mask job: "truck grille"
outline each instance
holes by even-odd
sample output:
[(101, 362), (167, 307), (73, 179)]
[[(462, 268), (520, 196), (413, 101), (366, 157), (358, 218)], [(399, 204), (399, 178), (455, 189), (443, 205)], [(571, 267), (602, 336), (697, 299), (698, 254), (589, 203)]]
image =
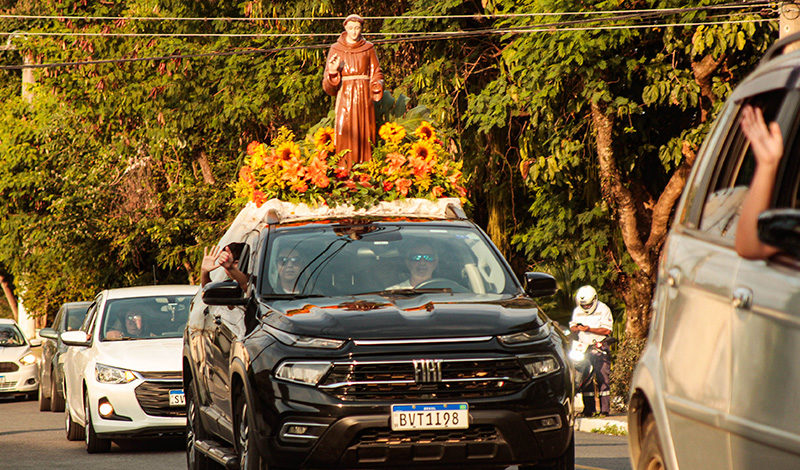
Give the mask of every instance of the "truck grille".
[(369, 429), (359, 433), (352, 445), (400, 445), (414, 443), (435, 443), (439, 442), (456, 443), (467, 443), (497, 441), (498, 433), (495, 427), (490, 425), (474, 426), (467, 429), (461, 430), (426, 431), (397, 431)]
[(13, 372), (18, 371), (19, 367), (16, 363), (12, 362), (0, 362), (0, 372)]
[[(184, 406), (170, 406), (169, 401), (169, 390), (181, 390), (184, 386), (180, 380), (158, 381), (154, 379), (149, 379), (144, 382), (135, 388), (135, 394), (139, 404), (145, 413), (152, 416), (171, 417), (186, 417), (186, 410)], [(154, 373), (141, 373), (145, 377)], [(179, 378), (181, 373), (176, 373)]]
[(359, 361), (337, 362), (319, 386), (322, 390), (343, 400), (385, 400), (434, 399), (461, 399), (500, 396), (514, 393), (522, 389), (528, 383), (529, 378), (516, 358), (476, 358), (474, 359), (441, 359), (434, 373), (420, 373), (418, 365), (413, 360), (387, 361)]

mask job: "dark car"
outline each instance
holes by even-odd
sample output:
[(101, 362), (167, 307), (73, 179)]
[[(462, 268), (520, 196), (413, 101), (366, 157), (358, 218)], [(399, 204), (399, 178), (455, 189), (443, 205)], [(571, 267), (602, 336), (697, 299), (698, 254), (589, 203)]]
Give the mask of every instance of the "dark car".
[(212, 459), (231, 468), (337, 468), (462, 467), (501, 468), (516, 464), (523, 468), (574, 469), (573, 370), (566, 358), (567, 340), (531, 298), (555, 293), (556, 285), (551, 275), (527, 272), (525, 289), (485, 233), (465, 218), (459, 206), (436, 218), (389, 217), (280, 220), (276, 213), (239, 241), (246, 242), (238, 265), (251, 279), (245, 294), (234, 281), (212, 282), (195, 298), (184, 338), (184, 383), (187, 407), (187, 458), (190, 468), (205, 468)]
[(65, 400), (63, 393), (63, 371), (59, 364), (59, 356), (66, 351), (67, 346), (61, 341), (60, 336), (61, 332), (76, 330), (80, 328), (91, 302), (73, 302), (62, 304), (51, 326), (40, 330), (38, 335), (43, 338), (40, 371), (39, 404), (40, 411), (51, 411), (60, 412), (64, 411)]

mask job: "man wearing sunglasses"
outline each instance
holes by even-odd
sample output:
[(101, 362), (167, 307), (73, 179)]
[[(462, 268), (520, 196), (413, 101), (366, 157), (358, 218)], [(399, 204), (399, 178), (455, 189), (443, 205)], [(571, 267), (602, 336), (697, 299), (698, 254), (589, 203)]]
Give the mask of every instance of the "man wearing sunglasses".
[(413, 288), (431, 279), (438, 265), (438, 257), (431, 245), (422, 242), (411, 246), (408, 254), (405, 259), (405, 264), (409, 271), (409, 279), (398, 284), (391, 286), (390, 289), (396, 289)]

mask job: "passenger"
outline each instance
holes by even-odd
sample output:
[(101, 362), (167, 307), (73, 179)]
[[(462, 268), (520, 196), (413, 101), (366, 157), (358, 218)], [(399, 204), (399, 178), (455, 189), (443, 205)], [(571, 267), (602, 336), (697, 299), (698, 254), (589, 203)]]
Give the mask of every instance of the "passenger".
[(757, 222), (759, 214), (769, 208), (776, 177), (779, 162), (784, 152), (783, 139), (779, 125), (773, 121), (768, 127), (765, 123), (761, 109), (747, 105), (742, 109), (741, 124), (742, 131), (748, 139), (756, 161), (756, 169), (749, 189), (743, 202), (736, 232), (735, 243), (735, 249), (740, 256), (749, 259), (765, 259), (779, 252), (778, 248), (761, 242), (758, 237)]
[(433, 278), (433, 274), (438, 266), (438, 258), (434, 250), (431, 245), (425, 242), (421, 242), (412, 246), (405, 260), (405, 264), (409, 271), (409, 279), (398, 284), (391, 286), (390, 289), (414, 288)]
[(298, 279), (303, 270), (306, 266), (306, 259), (299, 253), (290, 248), (282, 248), (279, 252), (276, 262), (278, 278), (276, 293), (293, 294), (299, 293)]
[(243, 291), (246, 291), (248, 282), (248, 276), (238, 269), (240, 256), (245, 243), (230, 243), (223, 250), (218, 246), (214, 246), (210, 248), (204, 248), (204, 255), (201, 266), (201, 287), (211, 281), (210, 273), (221, 266), (224, 269), (229, 278), (235, 280)]

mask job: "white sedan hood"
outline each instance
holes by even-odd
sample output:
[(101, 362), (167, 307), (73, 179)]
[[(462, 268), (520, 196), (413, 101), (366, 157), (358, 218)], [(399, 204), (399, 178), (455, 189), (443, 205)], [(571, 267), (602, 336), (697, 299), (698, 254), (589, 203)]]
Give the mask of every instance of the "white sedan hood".
[(141, 372), (157, 372), (182, 371), (182, 338), (153, 339), (118, 341), (105, 341), (98, 345), (98, 354), (96, 358), (97, 362), (109, 366)]
[(0, 362), (15, 362), (30, 351), (30, 347), (26, 345), (22, 346), (0, 346)]

